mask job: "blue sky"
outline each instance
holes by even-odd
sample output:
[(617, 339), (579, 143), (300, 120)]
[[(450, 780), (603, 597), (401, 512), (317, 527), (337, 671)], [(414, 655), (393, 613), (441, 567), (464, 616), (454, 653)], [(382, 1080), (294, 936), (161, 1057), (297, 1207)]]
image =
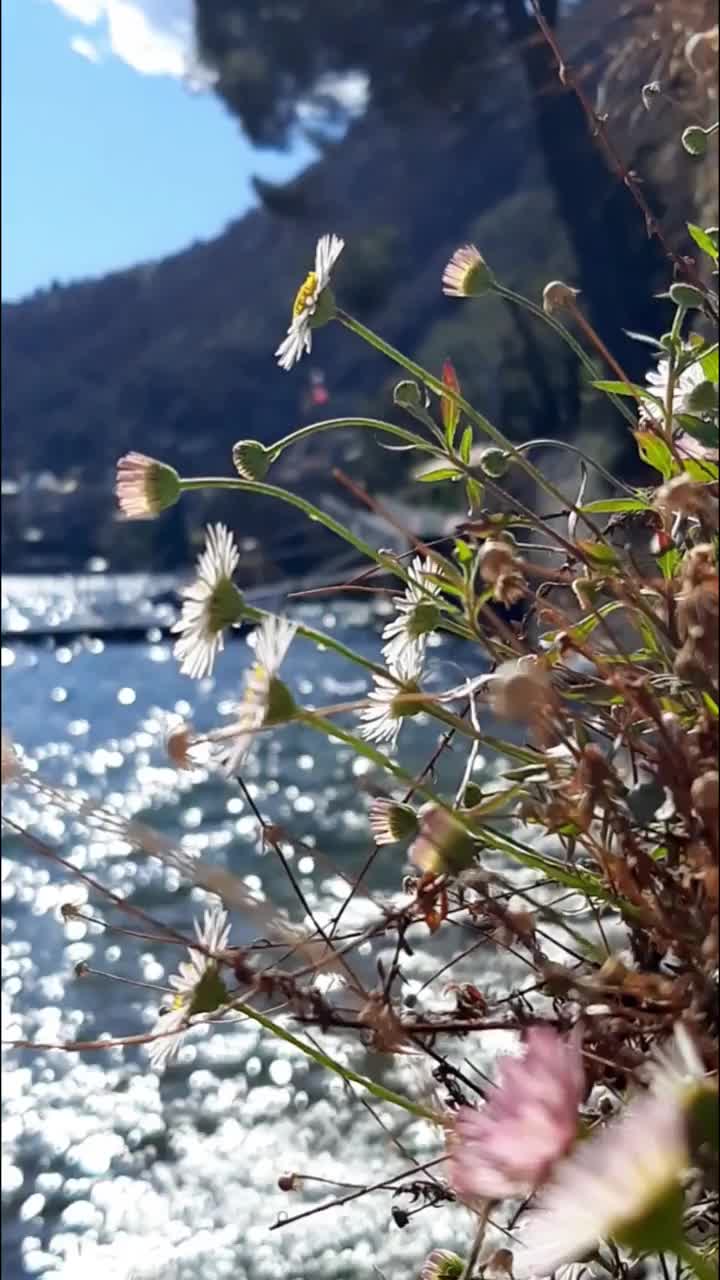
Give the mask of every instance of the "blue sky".
[(179, 64), (187, 53), (187, 19), (191, 0), (2, 0), (2, 298), (16, 299), (55, 280), (62, 282), (99, 274), (176, 251), (197, 239), (210, 238), (247, 207), (253, 195), (248, 181), (253, 173), (277, 180), (299, 169), (311, 155), (307, 147), (291, 154), (254, 151), (212, 91), (191, 92), (178, 77)]

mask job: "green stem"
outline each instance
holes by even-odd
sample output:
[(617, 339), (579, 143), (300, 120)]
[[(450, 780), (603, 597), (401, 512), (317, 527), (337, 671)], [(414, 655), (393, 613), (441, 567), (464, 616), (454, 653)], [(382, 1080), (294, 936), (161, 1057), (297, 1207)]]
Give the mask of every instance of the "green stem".
[[(457, 392), (399, 351), (347, 313), (338, 309), (335, 316), (343, 325), (394, 362), (404, 368), (438, 395), (450, 401), (463, 411), (497, 447), (509, 454), (537, 485), (557, 502), (575, 512), (585, 523), (599, 541), (604, 542), (604, 536), (589, 518), (577, 508), (519, 452), (502, 433)], [(457, 463), (460, 469), (471, 475), (471, 471), (461, 461), (452, 459), (453, 463)]]
[(602, 885), (598, 878), (591, 873), (569, 869), (555, 859), (534, 850), (482, 823), (472, 820), (471, 816), (453, 808), (394, 761), (364, 740), (312, 711), (304, 710), (299, 713), (298, 720), (307, 727), (341, 741), (404, 784), (412, 787), (415, 792), (452, 816), (458, 824), (478, 839), (484, 841), (487, 847), (497, 850), (523, 866), (544, 872), (551, 880), (595, 898), (612, 903), (625, 914), (634, 915), (632, 906), (619, 899)]
[[(329, 649), (359, 666), (378, 675), (387, 675), (385, 668), (360, 654), (328, 634), (298, 623), (297, 634), (305, 639), (325, 648)], [(243, 621), (253, 622), (259, 624), (272, 614), (243, 603)]]
[(718, 1272), (717, 1263), (702, 1256), (688, 1242), (684, 1242), (676, 1251), (677, 1257), (687, 1265), (699, 1280), (717, 1280)]
[[(496, 284), (496, 291), (505, 300), (522, 308), (548, 325), (572, 350), (590, 376), (592, 382), (601, 376), (594, 362), (571, 332), (564, 325), (528, 299), (501, 284)], [(634, 428), (636, 424), (635, 416), (621, 398), (615, 395), (608, 396), (618, 410)]]
[(299, 509), (311, 520), (322, 525), (355, 548), (361, 555), (406, 581), (407, 577), (402, 565), (379, 553), (362, 539), (355, 535), (332, 517), (298, 495), (284, 489), (258, 481), (221, 477), (196, 477), (194, 478), (181, 478), (180, 483), (184, 492), (206, 489), (227, 489), (275, 498)]
[(257, 1022), (276, 1037), (292, 1045), (319, 1065), (339, 1076), (346, 1081), (360, 1086), (382, 1101), (400, 1107), (414, 1116), (435, 1122), (439, 1119), (432, 1111), (369, 1079), (340, 1064), (339, 1062), (308, 1043), (298, 1038), (275, 1021), (243, 1002), (238, 1002), (231, 1007), (239, 1010), (249, 1018)]
[(435, 447), (413, 433), (401, 427), (377, 419), (359, 418), (341, 418), (322, 421), (300, 428), (267, 447), (269, 451), (276, 454), (288, 447), (320, 432), (345, 428), (366, 428), (392, 435), (417, 448), (443, 458), (444, 451)]
[(540, 447), (547, 448), (551, 447), (560, 448), (573, 453), (581, 458), (607, 480), (613, 487), (623, 491), (633, 498), (637, 498), (637, 492), (618, 478), (614, 476), (595, 460), (591, 458), (580, 448), (565, 441), (551, 438), (537, 438), (517, 446), (518, 452), (526, 452), (534, 448)]

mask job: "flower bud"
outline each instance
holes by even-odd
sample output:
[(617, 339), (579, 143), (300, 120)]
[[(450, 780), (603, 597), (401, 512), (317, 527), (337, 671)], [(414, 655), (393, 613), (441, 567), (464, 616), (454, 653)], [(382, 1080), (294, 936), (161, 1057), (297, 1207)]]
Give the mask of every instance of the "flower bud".
[(272, 452), (261, 443), (253, 440), (243, 440), (235, 443), (232, 450), (233, 463), (238, 474), (241, 478), (250, 481), (263, 481), (274, 459)]
[(547, 315), (551, 315), (573, 303), (575, 297), (579, 295), (579, 290), (567, 285), (561, 281), (552, 281), (546, 285), (543, 291), (543, 310)]
[(495, 447), (488, 447), (482, 450), (478, 459), (478, 464), (483, 473), (491, 478), (500, 479), (506, 474), (510, 461), (510, 457), (507, 452)]
[(181, 495), (182, 487), (178, 473), (174, 468), (151, 457), (135, 452), (131, 452), (117, 460), (115, 492), (121, 515), (126, 519), (146, 519), (153, 518), (178, 501)]
[(411, 380), (403, 380), (396, 384), (393, 391), (393, 400), (396, 405), (400, 407), (408, 408), (423, 407), (423, 395), (420, 386), (415, 382)]
[(682, 146), (687, 153), (695, 157), (699, 157), (704, 155), (707, 149), (707, 140), (706, 131), (699, 126), (690, 126), (684, 130), (681, 138)]
[(669, 294), (670, 298), (675, 305), (687, 308), (697, 308), (702, 309), (705, 303), (705, 297), (702, 291), (694, 286), (677, 282), (670, 287)]
[(420, 1273), (419, 1280), (458, 1280), (463, 1274), (465, 1268), (462, 1258), (453, 1252), (443, 1249), (434, 1249), (426, 1259)]
[(469, 832), (446, 811), (431, 803), (423, 807), (420, 813), (420, 831), (409, 851), (410, 860), (425, 874), (458, 873), (473, 864), (477, 845)]

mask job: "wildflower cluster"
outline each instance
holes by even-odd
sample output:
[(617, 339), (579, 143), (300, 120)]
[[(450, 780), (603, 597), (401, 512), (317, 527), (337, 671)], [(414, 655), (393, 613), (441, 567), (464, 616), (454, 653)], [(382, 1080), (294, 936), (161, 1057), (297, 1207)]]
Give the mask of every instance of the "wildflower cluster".
[[(110, 828), (214, 898), (192, 939), (169, 938), (189, 948), (149, 1034), (111, 1043), (147, 1042), (152, 1068), (166, 1068), (195, 1026), (249, 1016), (342, 1079), (408, 1116), (435, 1125), (437, 1167), (430, 1182), (416, 1161), (394, 1188), (419, 1210), (457, 1199), (476, 1217), (474, 1244), (462, 1241), (467, 1216), (458, 1215), (457, 1242), (432, 1250), (419, 1273), (423, 1280), (475, 1275), (526, 1278), (591, 1274), (627, 1276), (634, 1263), (663, 1253), (700, 1278), (713, 1274), (707, 1246), (692, 1234), (699, 1221), (717, 1251), (718, 851), (720, 832), (718, 754), (718, 395), (717, 296), (708, 284), (672, 285), (672, 330), (658, 339), (645, 387), (601, 376), (608, 354), (582, 315), (577, 289), (554, 280), (531, 313), (579, 356), (617, 431), (619, 403), (654, 482), (635, 488), (598, 468), (612, 492), (589, 503), (562, 491), (532, 461), (543, 440), (517, 446), (464, 399), (455, 369), (423, 370), (338, 306), (332, 283), (344, 240), (324, 235), (276, 356), (290, 372), (323, 324), (337, 323), (399, 366), (405, 381), (396, 401), (420, 428), (362, 419), (317, 423), (317, 433), (350, 427), (401, 437), (426, 467), (424, 479), (463, 493), (467, 503), (442, 543), (429, 547), (410, 536), (405, 557), (365, 549), (377, 586), (393, 607), (371, 658), (303, 621), (254, 609), (234, 582), (242, 556), (229, 528), (212, 524), (173, 632), (180, 671), (194, 680), (209, 678), (236, 631), (251, 627), (252, 660), (226, 724), (175, 727), (166, 741), (169, 759), (192, 774), (202, 748), (209, 766), (236, 786), (260, 736), (291, 725), (350, 747), (377, 784), (366, 822), (371, 853), (352, 873), (343, 909), (313, 914), (283, 854), (293, 837), (256, 815), (266, 841), (282, 861), (303, 914), (298, 922), (260, 901), (228, 870), (189, 855), (150, 829), (44, 783), (31, 763), (3, 737), (3, 784), (28, 788), (83, 821)], [(232, 452), (235, 474), (201, 481), (135, 452), (118, 462), (117, 502), (125, 518), (151, 518), (202, 485), (267, 494), (264, 476), (279, 455), (313, 427), (275, 442), (240, 441)], [(303, 704), (287, 659), (309, 644), (333, 650), (367, 681), (362, 696), (324, 709)], [(411, 1051), (429, 1070), (416, 1096), (349, 1069), (325, 1045), (337, 1030), (393, 1060)], [(494, 293), (521, 307), (472, 245), (454, 252), (438, 285), (455, 305), (483, 306)], [(336, 931), (353, 896), (371, 894), (370, 869), (385, 857), (398, 879), (371, 927)], [(283, 958), (269, 968), (254, 945), (232, 944), (231, 911), (248, 915), (268, 940), (284, 941)], [(428, 766), (407, 771), (396, 753), (405, 721), (415, 719), (428, 735)], [(501, 1031), (510, 1044), (490, 1080), (473, 1071), (475, 1035)], [(358, 537), (300, 494), (273, 487), (273, 501), (288, 502), (360, 550)], [(433, 959), (423, 1001), (405, 989), (404, 960), (419, 945)], [(434, 667), (434, 648), (449, 637), (467, 656), (458, 682)], [(551, 501), (555, 516), (543, 520), (518, 497), (517, 479), (531, 480)], [(376, 987), (355, 965), (369, 941), (389, 946)], [(492, 956), (511, 957), (520, 977), (508, 993), (487, 977)], [(695, 228), (709, 278), (717, 271), (717, 238)], [(560, 309), (578, 321), (582, 342), (554, 319)], [(496, 762), (479, 786), (481, 753)], [(406, 1227), (411, 1213), (395, 1205), (395, 1222)], [(303, 1180), (285, 1176), (284, 1190), (296, 1191)], [(452, 784), (436, 765), (454, 765)]]

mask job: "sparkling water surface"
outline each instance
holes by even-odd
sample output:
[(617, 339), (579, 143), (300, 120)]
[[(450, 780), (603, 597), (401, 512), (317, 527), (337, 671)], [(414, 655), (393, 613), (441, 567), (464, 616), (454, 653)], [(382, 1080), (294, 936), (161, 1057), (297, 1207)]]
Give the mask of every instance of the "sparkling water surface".
[[(380, 1192), (273, 1231), (274, 1224), (333, 1195), (333, 1188), (312, 1183), (289, 1195), (278, 1190), (277, 1177), (292, 1170), (359, 1185), (380, 1180), (441, 1152), (441, 1138), (432, 1126), (373, 1100), (373, 1109), (407, 1154), (339, 1081), (249, 1021), (193, 1032), (164, 1076), (151, 1071), (143, 1048), (76, 1054), (3, 1049), (3, 1277), (7, 1280), (229, 1280), (402, 1280), (415, 1278), (430, 1247), (466, 1247), (472, 1223), (461, 1209), (428, 1209), (401, 1230), (392, 1221), (390, 1192)], [(48, 780), (80, 789), (173, 835), (210, 861), (226, 865), (298, 922), (303, 915), (274, 853), (263, 848), (254, 818), (236, 785), (200, 771), (190, 776), (171, 769), (162, 747), (168, 712), (208, 729), (228, 714), (252, 654), (244, 636), (231, 640), (212, 678), (195, 683), (181, 675), (150, 610), (148, 639), (133, 644), (61, 637), (33, 645), (15, 638), (3, 640), (3, 723)], [(43, 1041), (131, 1034), (149, 1030), (161, 999), (152, 991), (74, 972), (80, 964), (160, 986), (177, 966), (180, 952), (80, 922), (61, 923), (60, 906), (88, 897), (84, 888), (4, 831), (3, 858), (3, 1036)], [(388, 783), (342, 745), (292, 727), (261, 736), (244, 777), (264, 817), (287, 828), (307, 847), (289, 856), (308, 900), (331, 912), (348, 888), (338, 873), (357, 873), (369, 851), (367, 787)], [(32, 828), (72, 862), (158, 917), (188, 932), (210, 898), (153, 859), (132, 851), (112, 834), (88, 830), (27, 792), (8, 787), (4, 799), (6, 815)], [(298, 700), (320, 707), (359, 698), (368, 685), (360, 669), (335, 655), (296, 638), (282, 672)], [(29, 579), (4, 583), (3, 630), (46, 623), (66, 626), (93, 606), (93, 583), (46, 579), (41, 591)], [(380, 655), (381, 604), (332, 602), (293, 612), (369, 656)], [(381, 901), (401, 895), (404, 854), (387, 848), (378, 861), (369, 897), (359, 894), (346, 915), (348, 926), (372, 920)], [(385, 1067), (386, 1083), (427, 1100), (434, 1086), (425, 1064), (410, 1056)], [(409, 769), (421, 766), (437, 741), (436, 729), (413, 720), (401, 734), (401, 759)], [(415, 952), (402, 963), (407, 992), (414, 993), (439, 964), (437, 948), (428, 955), (419, 925), (414, 931)], [(431, 679), (453, 685), (462, 675), (452, 646), (445, 640), (430, 651)], [(383, 1069), (382, 1061), (338, 1036), (327, 1043), (336, 1056), (368, 1074)], [(464, 970), (492, 993), (508, 983), (494, 952)], [(499, 1038), (491, 1032), (472, 1044), (476, 1064), (497, 1051)], [(250, 921), (233, 917), (232, 942), (256, 937)], [(127, 600), (134, 608), (150, 595), (148, 582), (137, 578)], [(464, 762), (460, 751), (442, 766), (454, 777)], [(443, 980), (420, 998), (442, 1000)], [(473, 940), (456, 929), (453, 950)], [(106, 912), (100, 897), (90, 894), (94, 914)]]

